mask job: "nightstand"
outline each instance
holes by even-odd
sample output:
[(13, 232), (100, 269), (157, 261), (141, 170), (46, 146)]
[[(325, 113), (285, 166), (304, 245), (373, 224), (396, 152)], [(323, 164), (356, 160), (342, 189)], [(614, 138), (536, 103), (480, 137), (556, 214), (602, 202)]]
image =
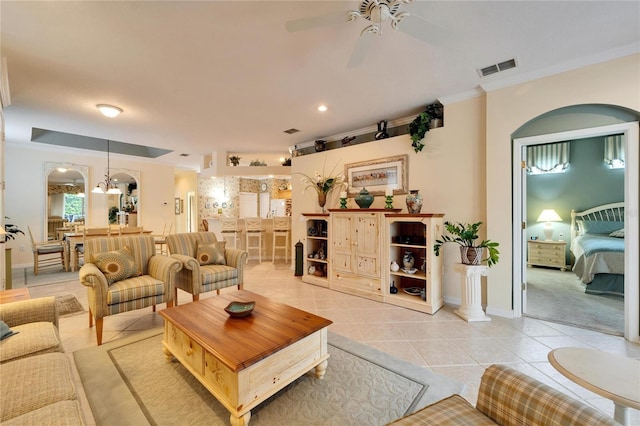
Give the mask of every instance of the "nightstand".
[(528, 240), (528, 259), (527, 266), (542, 266), (558, 268), (562, 271), (566, 271), (566, 263), (565, 259), (566, 243), (565, 241), (548, 241)]

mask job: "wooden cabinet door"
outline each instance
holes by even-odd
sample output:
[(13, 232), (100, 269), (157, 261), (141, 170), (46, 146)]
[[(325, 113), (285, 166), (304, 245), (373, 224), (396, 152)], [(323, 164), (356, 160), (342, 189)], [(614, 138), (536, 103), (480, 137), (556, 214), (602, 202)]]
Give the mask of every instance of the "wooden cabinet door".
[(374, 277), (379, 277), (380, 273), (380, 235), (379, 215), (373, 214), (363, 214), (356, 217), (353, 231), (355, 235), (353, 236), (355, 248), (355, 268), (354, 272), (359, 275)]
[(333, 247), (331, 263), (334, 270), (344, 272), (353, 272), (352, 265), (353, 249), (352, 220), (351, 215), (341, 214), (335, 214), (332, 219), (331, 224), (331, 238)]

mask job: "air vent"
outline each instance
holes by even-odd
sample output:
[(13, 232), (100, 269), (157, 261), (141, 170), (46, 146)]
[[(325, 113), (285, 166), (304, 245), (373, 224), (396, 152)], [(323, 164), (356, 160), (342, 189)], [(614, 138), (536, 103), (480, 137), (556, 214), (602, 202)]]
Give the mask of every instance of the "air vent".
[(483, 77), (500, 72), (513, 68), (517, 67), (517, 63), (515, 59), (511, 59), (492, 65), (477, 70), (481, 77)]
[(190, 156), (190, 154), (186, 153), (182, 153), (180, 154), (179, 155), (179, 156), (186, 157)]
[(293, 128), (287, 130), (285, 130), (284, 133), (291, 134), (297, 133), (301, 131), (300, 130)]

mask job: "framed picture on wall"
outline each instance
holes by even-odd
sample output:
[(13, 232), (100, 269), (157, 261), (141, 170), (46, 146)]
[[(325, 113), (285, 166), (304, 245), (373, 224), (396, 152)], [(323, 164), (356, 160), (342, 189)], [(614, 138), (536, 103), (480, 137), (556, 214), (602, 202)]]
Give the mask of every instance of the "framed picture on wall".
[(408, 155), (401, 155), (396, 156), (354, 163), (345, 164), (345, 170), (344, 174), (347, 179), (348, 187), (348, 194), (351, 196), (355, 195), (365, 188), (373, 195), (384, 195), (386, 189), (391, 188), (395, 194), (407, 194), (407, 171)]
[(175, 215), (180, 215), (181, 211), (181, 199), (178, 197), (176, 197), (175, 200)]

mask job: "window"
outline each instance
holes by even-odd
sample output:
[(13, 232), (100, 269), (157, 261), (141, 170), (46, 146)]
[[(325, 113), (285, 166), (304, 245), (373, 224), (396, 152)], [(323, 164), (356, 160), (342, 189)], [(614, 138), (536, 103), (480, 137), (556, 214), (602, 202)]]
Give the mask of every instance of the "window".
[(531, 174), (539, 174), (564, 173), (569, 166), (570, 146), (569, 142), (556, 143), (540, 145), (527, 146), (527, 172)]

